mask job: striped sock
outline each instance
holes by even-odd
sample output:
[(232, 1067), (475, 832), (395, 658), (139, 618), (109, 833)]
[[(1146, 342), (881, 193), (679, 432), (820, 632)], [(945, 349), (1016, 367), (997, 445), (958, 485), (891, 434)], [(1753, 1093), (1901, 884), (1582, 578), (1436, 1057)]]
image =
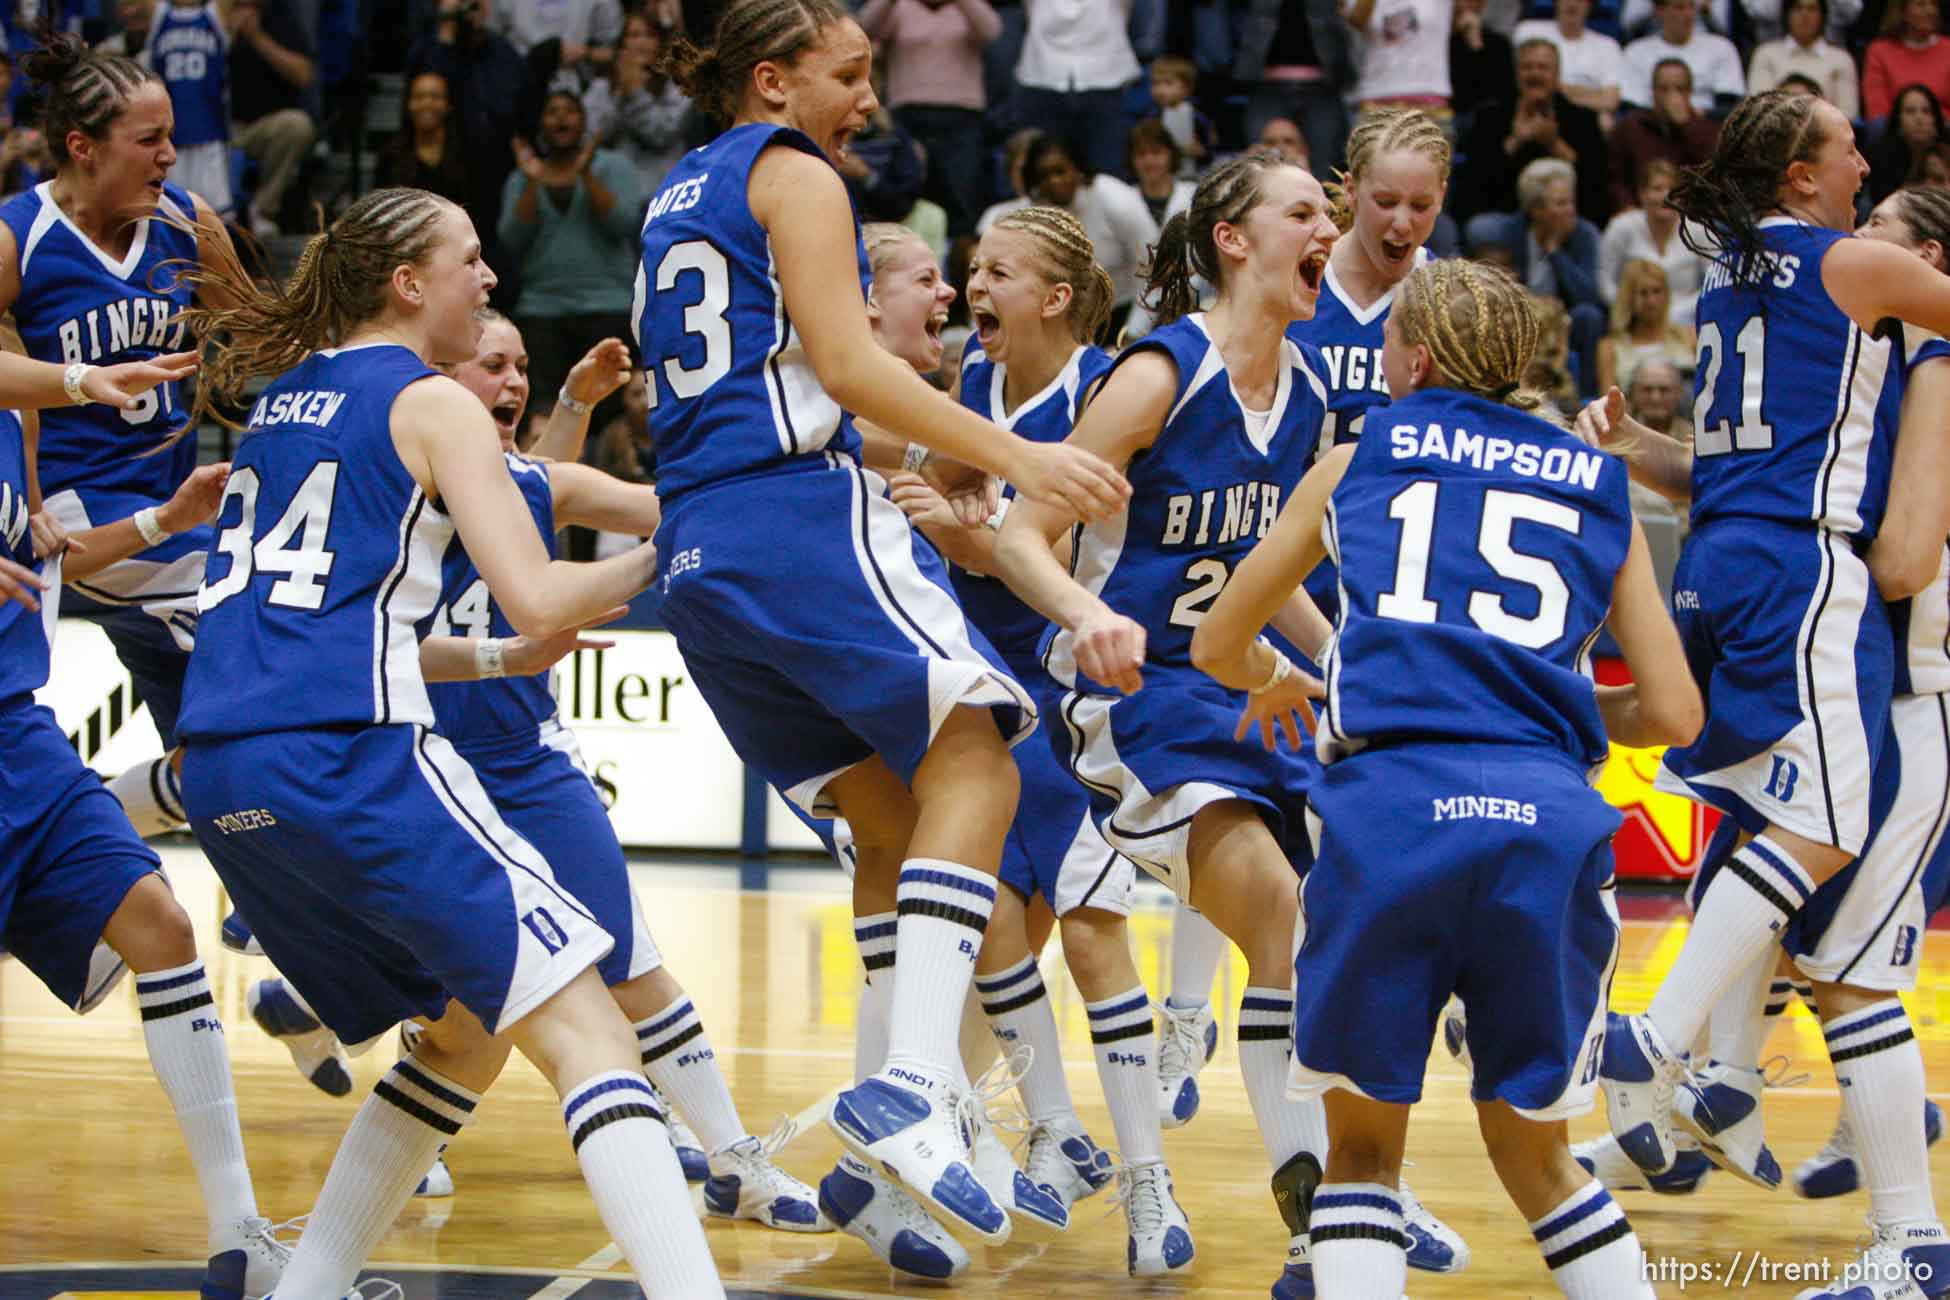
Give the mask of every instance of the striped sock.
[(1075, 1118), (1075, 1109), (1063, 1069), (1059, 1036), (1046, 990), (1035, 957), (1031, 954), (1009, 969), (990, 976), (976, 976), (975, 985), (993, 1034), (1006, 1053), (1023, 1044), (1034, 1050), (1030, 1068), (1017, 1085), (1032, 1123)]
[(859, 996), (856, 1015), (855, 1082), (862, 1082), (885, 1064), (895, 962), (896, 913), (889, 912), (854, 918), (855, 939), (865, 967), (866, 981)]
[(707, 1155), (714, 1155), (747, 1136), (698, 1014), (689, 996), (680, 996), (675, 1002), (635, 1026), (645, 1072), (703, 1141)]
[(187, 821), (176, 776), (166, 755), (126, 770), (105, 783), (120, 804), (140, 837), (147, 838), (181, 828)]
[(724, 1297), (724, 1292), (670, 1140), (665, 1117), (642, 1075), (613, 1071), (597, 1074), (564, 1091), (563, 1114), (579, 1164), (603, 1222), (630, 1265), (648, 1300)]
[(1180, 899), (1174, 907), (1170, 959), (1170, 990), (1167, 1001), (1175, 1008), (1188, 1009), (1208, 1004), (1218, 968), (1229, 949), (1229, 940), (1205, 916)]
[(897, 887), (899, 977), (894, 981), (886, 1066), (898, 1065), (949, 1081), (959, 1074), (959, 1026), (975, 963), (995, 898), (995, 876), (946, 860), (915, 858), (903, 863)]
[(276, 1288), (288, 1295), (343, 1296), (408, 1201), (442, 1145), (472, 1122), (479, 1095), (439, 1075), (409, 1055), (388, 1071), (362, 1105), (343, 1138), (295, 1252)]
[(1315, 1285), (1319, 1294), (1341, 1300), (1400, 1300), (1405, 1285), (1407, 1240), (1399, 1197), (1394, 1188), (1364, 1183), (1322, 1183), (1312, 1202), (1309, 1247)]
[(146, 1045), (153, 1070), (177, 1117), (198, 1180), (210, 1226), (211, 1254), (241, 1245), (238, 1221), (257, 1214), (253, 1185), (245, 1157), (224, 1029), (216, 1013), (204, 964), (197, 959), (181, 967), (136, 975), (135, 986)]
[(1273, 1171), (1279, 1171), (1300, 1151), (1311, 1152), (1325, 1167), (1327, 1146), (1324, 1104), (1317, 1098), (1301, 1101), (1288, 1100), (1285, 1091), (1290, 1059), (1293, 998), (1287, 989), (1248, 987), (1242, 997), (1238, 1033), (1238, 1057), (1247, 1095)]
[(1794, 983), (1789, 977), (1777, 975), (1771, 977), (1764, 1015), (1769, 1018), (1775, 1018), (1785, 1013), (1795, 993)]
[(1672, 968), (1655, 995), (1647, 1015), (1667, 1044), (1683, 1049), (1707, 1023), (1712, 1008), (1739, 975), (1764, 954), (1771, 958), (1780, 932), (1812, 894), (1814, 881), (1792, 858), (1762, 834), (1738, 850), (1710, 883), (1699, 903), (1692, 928)]
[(1569, 1300), (1636, 1300), (1654, 1295), (1646, 1280), (1640, 1243), (1623, 1213), (1599, 1182), (1594, 1179), (1529, 1227), (1556, 1282)]
[(1869, 1192), (1873, 1217), (1880, 1223), (1935, 1219), (1928, 1155), (1922, 1129), (1926, 1081), (1921, 1054), (1902, 1003), (1893, 994), (1869, 1006), (1823, 1022), (1823, 1031), (1841, 1092), (1843, 1121), (1854, 1140), (1863, 1182)]
[(1158, 1089), (1155, 1032), (1149, 995), (1141, 984), (1112, 997), (1086, 1005), (1096, 1063), (1124, 1165), (1137, 1166), (1162, 1160), (1162, 1139), (1157, 1099)]

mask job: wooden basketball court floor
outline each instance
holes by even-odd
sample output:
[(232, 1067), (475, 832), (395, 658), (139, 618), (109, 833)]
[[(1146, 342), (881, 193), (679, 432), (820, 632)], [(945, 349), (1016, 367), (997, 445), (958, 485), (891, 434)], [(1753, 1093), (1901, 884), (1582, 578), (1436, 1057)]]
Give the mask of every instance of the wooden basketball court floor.
[[(15, 962), (0, 963), (0, 1298), (194, 1295), (205, 1235), (197, 1188), (165, 1100), (150, 1073), (128, 985), (89, 1018), (73, 1017)], [(697, 1002), (748, 1127), (760, 1134), (849, 1080), (858, 968), (840, 876), (826, 869), (773, 870), (766, 890), (739, 892), (735, 870), (638, 864), (633, 878), (667, 962)], [(411, 1203), (382, 1245), (371, 1272), (401, 1281), (410, 1297), (612, 1300), (635, 1294), (583, 1188), (550, 1091), (518, 1058), (449, 1154), (457, 1196)], [(1069, 1235), (1050, 1247), (1009, 1246), (985, 1253), (951, 1292), (973, 1298), (1027, 1295), (1265, 1297), (1286, 1246), (1230, 1043), (1242, 964), (1220, 974), (1221, 1053), (1201, 1077), (1205, 1105), (1191, 1127), (1165, 1134), (1166, 1153), (1197, 1241), (1197, 1260), (1187, 1275), (1151, 1281), (1125, 1277), (1122, 1217), (1102, 1196), (1077, 1206)], [(1714, 1175), (1695, 1197), (1621, 1196), (1657, 1269), (1660, 1296), (1710, 1292), (1791, 1297), (1824, 1267), (1840, 1270), (1861, 1247), (1866, 1198), (1805, 1201)], [(265, 962), (224, 952), (215, 939), (224, 904), (213, 876), (193, 847), (164, 850), (174, 884), (195, 921), (227, 1032), (261, 1211), (277, 1219), (306, 1212), (358, 1101), (393, 1058), (387, 1046), (356, 1062), (354, 1097), (336, 1101), (311, 1088), (243, 1012), (247, 984), (269, 973)], [(1410, 1185), (1471, 1244), (1473, 1262), (1458, 1276), (1409, 1275), (1412, 1298), (1557, 1296), (1520, 1218), (1503, 1196), (1480, 1149), (1464, 1076), (1437, 1045), (1410, 1135)], [(943, 1289), (897, 1284), (859, 1242), (840, 1234), (806, 1238), (711, 1219), (707, 1237), (733, 1296), (818, 1297), (947, 1294)], [(1802, 1078), (1767, 1094), (1768, 1136), (1788, 1171), (1828, 1136), (1838, 1103), (1815, 1019), (1795, 1006), (1768, 1043)], [(1616, 992), (1621, 1009), (1642, 1008), (1685, 935), (1675, 906), (1656, 898), (1630, 907)], [(1934, 1087), (1950, 1089), (1950, 931), (1927, 937), (1921, 992), (1909, 1001)], [(1079, 1003), (1053, 947), (1044, 964), (1063, 1034), (1068, 1079), (1090, 1132), (1111, 1144)], [(1132, 922), (1141, 972), (1162, 996), (1170, 917), (1158, 893)], [(815, 1184), (839, 1148), (817, 1125), (785, 1148), (781, 1162)], [(1940, 1198), (1950, 1179), (1950, 1144), (1931, 1159)], [(1596, 1114), (1573, 1124), (1574, 1138), (1599, 1131)], [(1681, 1290), (1680, 1268), (1715, 1270)]]

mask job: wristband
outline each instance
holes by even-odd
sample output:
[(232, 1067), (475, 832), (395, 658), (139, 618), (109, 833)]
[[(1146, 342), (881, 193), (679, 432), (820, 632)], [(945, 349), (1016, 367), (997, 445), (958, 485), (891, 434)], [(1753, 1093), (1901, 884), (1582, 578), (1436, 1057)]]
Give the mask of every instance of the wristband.
[(159, 522), (157, 507), (150, 506), (137, 511), (132, 517), (132, 521), (147, 545), (152, 547), (158, 545), (172, 535), (171, 531), (161, 526)]
[(506, 677), (503, 639), (498, 638), (483, 638), (475, 642), (474, 654), (476, 670), (481, 680)]
[(984, 522), (985, 526), (992, 531), (999, 531), (1005, 521), (1008, 512), (1014, 498), (1005, 496), (1001, 498), (996, 509)]
[(905, 471), (918, 474), (923, 468), (930, 454), (930, 449), (917, 443), (910, 442), (904, 452), (902, 466)]
[(566, 382), (558, 393), (557, 404), (577, 416), (586, 416), (592, 411), (594, 404), (579, 401), (570, 394)]
[(1259, 696), (1274, 689), (1290, 676), (1294, 670), (1294, 666), (1290, 659), (1276, 647), (1267, 642), (1267, 647), (1275, 654), (1274, 666), (1266, 681), (1255, 687), (1249, 688), (1248, 695)]
[(82, 387), (87, 376), (95, 367), (83, 362), (74, 362), (64, 370), (63, 381), (64, 390), (71, 401), (78, 405), (94, 404), (93, 399), (86, 395)]

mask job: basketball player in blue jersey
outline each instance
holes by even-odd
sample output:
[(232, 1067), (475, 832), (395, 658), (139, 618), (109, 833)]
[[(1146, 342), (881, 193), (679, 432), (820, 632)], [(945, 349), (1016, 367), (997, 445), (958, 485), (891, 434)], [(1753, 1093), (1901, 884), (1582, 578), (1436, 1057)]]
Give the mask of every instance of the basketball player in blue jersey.
[[(1895, 630), (1887, 745), (1875, 779), (1873, 832), (1861, 857), (1821, 884), (1784, 928), (1780, 942), (1810, 980), (1844, 1101), (1841, 1125), (1870, 1192), (1875, 1236), (1858, 1271), (1874, 1300), (1950, 1291), (1950, 1245), (1930, 1192), (1922, 1057), (1896, 994), (1915, 985), (1920, 937), (1928, 916), (1925, 877), (1944, 849), (1944, 786), (1950, 779), (1950, 735), (1942, 714), (1950, 667), (1945, 648), (1950, 514), (1940, 496), (1947, 456), (1941, 413), (1950, 385), (1950, 347), (1928, 330), (1897, 324), (1879, 414), (1901, 413), (1886, 513), (1865, 562)], [(1763, 1143), (1758, 1060), (1768, 1027), (1763, 1008), (1775, 969), (1771, 946), (1712, 1009), (1712, 1059), (1678, 1099), (1677, 1118), (1716, 1163), (1752, 1179), (1778, 1184), (1781, 1172)], [(1637, 478), (1678, 501), (1698, 503), (1699, 454), (1624, 417), (1614, 392), (1605, 405), (1588, 407), (1580, 423), (1594, 434), (1626, 441)], [(1950, 229), (1950, 205), (1932, 191), (1903, 190), (1882, 201), (1861, 232), (1941, 271)], [(1723, 863), (1694, 894), (1710, 898), (1725, 871)], [(1833, 1297), (1842, 1291), (1814, 1288), (1805, 1297)], [(1836, 1159), (1825, 1149), (1818, 1166)]]
[(513, 1043), (557, 1089), (571, 1143), (605, 1224), (651, 1297), (723, 1296), (632, 1032), (596, 969), (616, 943), (534, 847), (507, 824), (471, 768), (437, 732), (415, 628), (439, 603), (442, 557), (456, 533), (515, 629), (539, 637), (588, 623), (648, 585), (655, 563), (648, 546), (588, 566), (552, 561), (536, 530), (507, 522), (532, 519), (479, 400), (431, 367), (473, 357), (492, 276), (465, 212), (427, 192), (388, 188), (363, 197), (309, 244), (287, 288), (256, 288), (236, 263), (184, 273), (226, 289), (234, 306), (190, 312), (191, 329), (227, 338), (205, 370), (197, 404), (234, 399), (252, 376), (279, 373), (253, 409), (254, 426), (234, 461), (198, 606), (201, 632), (185, 685), (183, 791), (193, 830), (269, 956), (341, 1040), (360, 1045), (412, 1017), (431, 1021), (415, 1050), (386, 1073), (352, 1122), (279, 1288), (289, 1300), (342, 1294), (414, 1190), (441, 1144), (463, 1129)]
[(1033, 726), (1034, 702), (966, 623), (938, 560), (918, 555), (906, 520), (860, 463), (848, 413), (1096, 519), (1122, 505), (1128, 485), (1095, 456), (1002, 433), (925, 384), (905, 363), (873, 345), (864, 303), (859, 228), (834, 163), (875, 108), (867, 38), (835, 0), (736, 0), (724, 9), (711, 50), (674, 41), (667, 68), (691, 98), (731, 129), (680, 160), (647, 208), (636, 300), (637, 338), (652, 385), (649, 426), (658, 457), (665, 617), (714, 713), (741, 757), (808, 812), (845, 815), (855, 841), (855, 916), (896, 914), (898, 956), (885, 1068), (838, 1099), (831, 1125), (856, 1156), (890, 1170), (943, 1222), (991, 1244), (1007, 1239), (1010, 1221), (973, 1174), (957, 1113), (967, 1095), (955, 1082), (958, 1027), (1016, 800), (1017, 776), (1007, 748)]
[[(1325, 703), (1317, 746), (1326, 767), (1308, 796), (1319, 823), (1316, 860), (1303, 887), (1304, 941), (1297, 958), (1293, 1087), (1325, 1098), (1329, 1130), (1328, 1170), (1312, 1200), (1311, 1247), (1317, 1292), (1341, 1300), (1396, 1300), (1404, 1286), (1406, 1234), (1394, 1191), (1409, 1121), (1443, 1004), (1457, 992), (1467, 1001), (1478, 1117), (1493, 1166), (1533, 1231), (1558, 1286), (1574, 1300), (1650, 1299), (1638, 1238), (1603, 1188), (1571, 1158), (1562, 1121), (1591, 1109), (1618, 936), (1610, 839), (1620, 820), (1585, 775), (1607, 755), (1607, 735), (1627, 745), (1685, 742), (1699, 732), (1702, 708), (1630, 506), (1626, 469), (1537, 415), (1547, 399), (1519, 386), (1539, 332), (1523, 288), (1500, 270), (1451, 260), (1418, 269), (1401, 285), (1386, 327), (1384, 367), (1393, 401), (1353, 447), (1335, 448), (1290, 497), (1273, 532), (1239, 566), (1193, 638), (1196, 661), (1226, 687), (1251, 692), (1240, 726), (1299, 741), (1293, 715), (1320, 691), (1256, 638), (1324, 554), (1337, 558), (1343, 604), (1326, 658)], [(1639, 685), (1598, 691), (1590, 680), (1589, 650), (1602, 625), (1610, 626)]]
[[(167, 755), (173, 748), (183, 672), (194, 635), (194, 596), (211, 536), (201, 529), (169, 536), (153, 514), (196, 464), (194, 438), (151, 455), (184, 421), (175, 381), (161, 383), (135, 403), (107, 402), (86, 387), (91, 368), (138, 361), (180, 366), (185, 333), (174, 317), (192, 302), (192, 290), (167, 262), (207, 263), (229, 251), (229, 240), (208, 204), (164, 180), (175, 161), (170, 100), (157, 75), (131, 59), (96, 54), (72, 37), (52, 34), (24, 69), (47, 103), (46, 133), (57, 164), (54, 178), (0, 206), (0, 311), (11, 311), (29, 357), (68, 369), (72, 406), (45, 413), (37, 462), (49, 512), (71, 533), (132, 517), (149, 545), (70, 590), (64, 612), (102, 624), (155, 723)], [(127, 771), (109, 784), (140, 834), (153, 834), (182, 824), (174, 770), (166, 756)]]
[(172, 172), (176, 184), (205, 198), (220, 215), (229, 215), (233, 206), (230, 183), (228, 70), (231, 30), (215, 0), (164, 0), (158, 5), (145, 50), (148, 65), (161, 77), (173, 106), (175, 121), (173, 139), (179, 154)]
[[(90, 964), (99, 942), (132, 969), (149, 1059), (180, 1124), (210, 1221), (208, 1266), (199, 1291), (204, 1300), (234, 1300), (262, 1295), (277, 1283), (285, 1252), (258, 1211), (240, 1132), (225, 1038), (188, 918), (161, 874), (159, 859), (139, 840), (97, 776), (82, 765), (50, 711), (33, 700), (47, 680), (63, 564), (84, 575), (145, 545), (130, 525), (110, 525), (71, 539), (45, 515), (30, 523), (29, 502), (35, 497), (30, 446), (17, 414), (0, 411), (0, 551), (15, 582), (0, 602), (0, 721), (8, 738), (8, 761), (0, 767), (0, 946), (22, 962), (66, 1004), (84, 1011), (100, 996)], [(212, 519), (224, 486), (223, 466), (199, 470), (158, 508), (160, 518), (187, 529)]]
[[(1312, 313), (1336, 230), (1319, 182), (1270, 155), (1250, 154), (1215, 168), (1201, 181), (1188, 212), (1167, 223), (1153, 260), (1149, 299), (1160, 326), (1122, 354), (1077, 423), (1069, 441), (1128, 468), (1134, 495), (1126, 513), (1082, 529), (1067, 565), (1054, 548), (1079, 520), (1060, 506), (1017, 500), (994, 547), (997, 570), (1021, 599), (1056, 624), (1043, 646), (1044, 667), (1063, 691), (1054, 743), (1070, 772), (1088, 789), (1106, 840), (1193, 904), (1243, 950), (1250, 972), (1239, 1021), (1239, 1063), (1293, 1239), (1283, 1286), (1308, 1296), (1304, 1211), (1327, 1144), (1319, 1103), (1295, 1105), (1283, 1097), (1290, 1024), (1295, 881), (1290, 847), (1300, 835), (1304, 772), (1294, 756), (1249, 749), (1231, 739), (1242, 696), (1217, 687), (1191, 666), (1191, 631), (1302, 474), (1317, 445), (1326, 405), (1316, 366), (1284, 333), (1289, 323)], [(1195, 315), (1194, 272), (1219, 288), (1214, 308)], [(1189, 1233), (1167, 1183), (1165, 1213), (1190, 1247)], [(1320, 640), (1326, 629), (1308, 627), (1301, 639)]]
[[(1674, 204), (1716, 249), (1699, 305), (1700, 357), (1690, 484), (1692, 528), (1675, 579), (1675, 599), (1694, 674), (1712, 704), (1700, 739), (1664, 755), (1661, 786), (1718, 805), (1747, 837), (1704, 892), (1684, 947), (1646, 1014), (1613, 1020), (1602, 1065), (1610, 1123), (1627, 1155), (1650, 1173), (1671, 1165), (1674, 1086), (1686, 1076), (1679, 1053), (1691, 1045), (1718, 1001), (1744, 982), (1761, 1002), (1778, 938), (1816, 889), (1864, 849), (1872, 826), (1871, 794), (1887, 728), (1894, 657), (1889, 618), (1862, 557), (1884, 515), (1895, 408), (1884, 387), (1900, 375), (1900, 356), (1878, 327), (1886, 316), (1938, 330), (1950, 324), (1950, 277), (1918, 275), (1915, 255), (1880, 241), (1847, 238), (1854, 198), (1866, 170), (1845, 117), (1824, 102), (1775, 91), (1749, 98), (1728, 120), (1712, 160), (1681, 178)], [(1901, 1009), (1893, 996), (1864, 1000), (1831, 983), (1816, 990), (1831, 1045), (1915, 1053)], [(1769, 1186), (1763, 1144), (1715, 1145), (1712, 1132), (1746, 1118), (1726, 1093), (1707, 1111), (1691, 1105), (1679, 1118), (1723, 1168)], [(1910, 1247), (1910, 1258), (1950, 1282), (1950, 1243), (1931, 1239)], [(1922, 1102), (1873, 1108), (1906, 1133), (1918, 1123)]]

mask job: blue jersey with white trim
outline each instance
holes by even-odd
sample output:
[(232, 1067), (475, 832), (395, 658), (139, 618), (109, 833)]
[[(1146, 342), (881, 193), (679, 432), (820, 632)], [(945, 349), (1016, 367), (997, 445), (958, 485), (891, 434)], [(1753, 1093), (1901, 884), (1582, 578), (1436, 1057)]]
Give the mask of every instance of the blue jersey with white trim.
[[(58, 591), (41, 595), (42, 610), (35, 611), (14, 600), (0, 601), (0, 702), (30, 696), (48, 681), (53, 616), (58, 602)], [(36, 558), (29, 523), (27, 479), (24, 434), (19, 417), (12, 411), (0, 411), (0, 557), (39, 573), (43, 566)]]
[[(428, 683), (438, 731), (462, 751), (472, 744), (518, 736), (536, 737), (542, 725), (556, 717), (556, 702), (551, 689), (551, 673), (494, 680)], [(442, 588), (437, 609), (419, 628), (419, 636), (506, 637), (517, 635), (457, 537), (449, 545), (442, 563)], [(556, 553), (556, 530), (548, 465), (511, 452), (504, 456), (552, 559)]]
[[(1219, 350), (1207, 335), (1202, 312), (1172, 323), (1138, 340), (1115, 363), (1154, 349), (1169, 355), (1177, 370), (1177, 393), (1163, 428), (1152, 445), (1135, 456), (1125, 472), (1134, 492), (1124, 513), (1080, 530), (1072, 571), (1078, 582), (1147, 630), (1147, 663), (1190, 669), (1192, 634), (1238, 563), (1272, 528), (1281, 506), (1311, 462), (1326, 412), (1326, 396), (1318, 375), (1319, 357), (1310, 347), (1283, 340), (1277, 388), (1263, 428), (1255, 431), (1236, 396)], [(1100, 685), (1089, 685), (1075, 663), (1072, 633), (1058, 627), (1045, 643), (1045, 665), (1064, 687), (1111, 693)]]
[[(186, 331), (171, 318), (191, 305), (192, 291), (164, 262), (197, 259), (196, 237), (155, 216), (136, 221), (128, 252), (118, 263), (87, 238), (57, 206), (48, 181), (0, 205), (0, 216), (12, 234), (17, 249), (20, 289), (12, 312), (29, 357), (61, 365), (81, 362), (102, 365), (147, 359), (182, 348)], [(184, 417), (173, 381), (150, 391), (132, 411), (99, 405), (48, 408), (42, 412), (37, 462), (41, 488), (48, 495), (76, 489), (95, 524), (111, 522), (169, 498), (196, 465), (195, 437), (185, 437), (160, 454), (142, 455), (160, 444)], [(184, 190), (165, 184), (159, 213), (187, 222), (194, 220), (194, 202)]]
[(147, 48), (150, 66), (160, 75), (171, 98), (174, 117), (172, 140), (178, 148), (229, 140), (228, 69), (229, 36), (214, 2), (185, 8), (162, 0), (158, 7)]
[(406, 386), (437, 374), (413, 352), (395, 344), (370, 344), (316, 353), (273, 383), (257, 400), (231, 470), (198, 598), (199, 633), (186, 676), (179, 732), (189, 740), (284, 731), (391, 724), (434, 725), (435, 718), (421, 670), (416, 625), (433, 611), (441, 590), (441, 561), (455, 533), (450, 519), (411, 476), (396, 453), (391, 430), (392, 407)]
[[(1080, 401), (1111, 367), (1110, 355), (1095, 347), (1078, 345), (1051, 383), (1010, 411), (1004, 411), (1005, 364), (991, 361), (971, 337), (960, 373), (960, 398), (963, 405), (1008, 430), (1033, 441), (1055, 443), (1067, 439), (1074, 424)], [(1027, 681), (1042, 675), (1038, 648), (1049, 621), (1022, 601), (1001, 580), (950, 566), (950, 576), (968, 619), (987, 636), (1019, 679)], [(1014, 499), (1014, 488), (1004, 485), (1005, 498)]]
[(1375, 741), (1430, 739), (1553, 746), (1586, 766), (1603, 761), (1608, 748), (1590, 673), (1590, 649), (1609, 611), (1616, 575), (1628, 555), (1633, 527), (1624, 462), (1585, 447), (1571, 434), (1537, 417), (1452, 389), (1431, 389), (1397, 400), (1368, 427), (1329, 503), (1324, 531), (1328, 555), (1340, 565), (1341, 611), (1324, 663), (1328, 696), (1318, 737), (1319, 757), (1328, 762)]
[(1900, 371), (1889, 340), (1864, 331), (1837, 306), (1821, 282), (1821, 261), (1834, 243), (1850, 235), (1775, 216), (1759, 226), (1767, 264), (1759, 285), (1733, 285), (1725, 258), (1709, 263), (1699, 300), (1692, 505), (1693, 527), (1727, 515), (1818, 526), (1865, 539), (1874, 537), (1886, 502), (1895, 413), (1883, 399), (1884, 386)]
[[(1899, 696), (1950, 692), (1950, 546), (1939, 553), (1937, 569), (1928, 586), (1913, 596), (1888, 605), (1897, 650), (1892, 694)], [(1902, 375), (1905, 388), (1911, 373), (1924, 362), (1950, 360), (1950, 341), (1914, 325), (1900, 322), (1898, 355), (1902, 360)], [(1900, 409), (1899, 397), (1893, 404)]]
[[(1322, 355), (1321, 378), (1327, 391), (1329, 411), (1319, 451), (1359, 439), (1369, 410), (1391, 400), (1381, 363), (1385, 325), (1396, 291), (1392, 288), (1366, 308), (1357, 307), (1338, 278), (1330, 259), (1313, 319), (1290, 323), (1287, 333), (1294, 341), (1314, 345)], [(1417, 250), (1413, 266), (1419, 267), (1432, 260), (1425, 247)]]
[[(750, 475), (831, 467), (828, 450), (859, 461), (860, 437), (815, 376), (796, 324), (787, 315), (767, 233), (749, 211), (748, 186), (751, 169), (764, 149), (775, 144), (824, 158), (810, 139), (788, 127), (754, 124), (734, 128), (679, 160), (647, 208), (631, 319), (646, 371), (650, 432), (657, 456), (659, 493), (666, 504), (699, 487)], [(855, 252), (864, 293), (870, 271), (855, 219)]]

